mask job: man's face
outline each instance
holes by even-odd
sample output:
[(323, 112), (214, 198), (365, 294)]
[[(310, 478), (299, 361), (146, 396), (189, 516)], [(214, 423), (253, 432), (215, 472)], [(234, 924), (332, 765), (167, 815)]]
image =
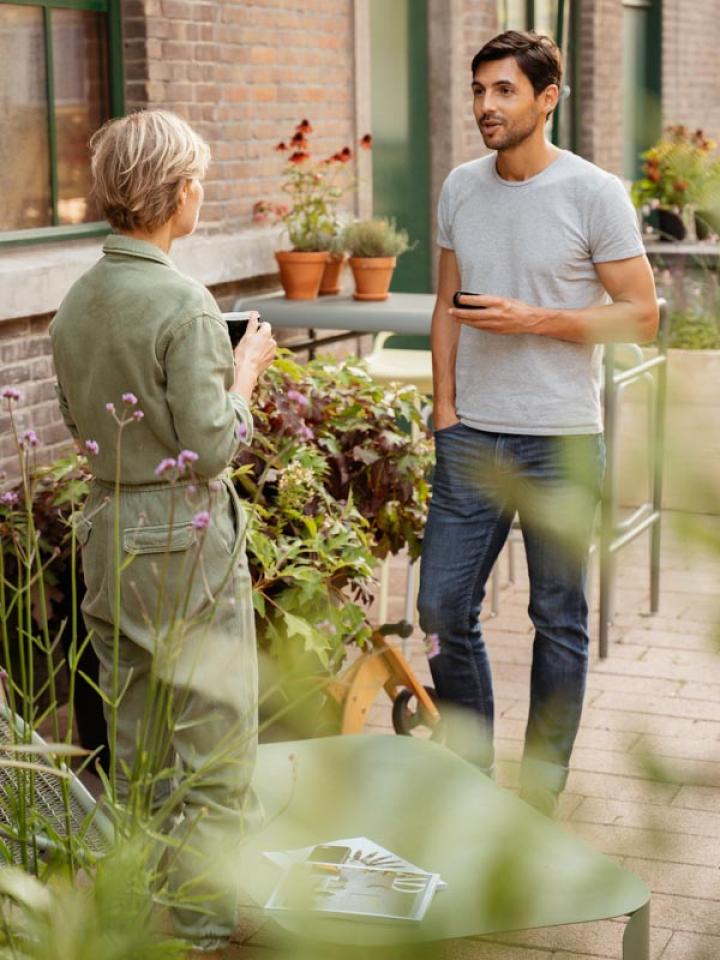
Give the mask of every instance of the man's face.
[(478, 67), (472, 83), (474, 115), (486, 147), (492, 150), (502, 151), (515, 146), (527, 139), (538, 127), (544, 125), (547, 112), (554, 104), (557, 88), (553, 84), (536, 97), (532, 84), (512, 56), (504, 59), (483, 64)]

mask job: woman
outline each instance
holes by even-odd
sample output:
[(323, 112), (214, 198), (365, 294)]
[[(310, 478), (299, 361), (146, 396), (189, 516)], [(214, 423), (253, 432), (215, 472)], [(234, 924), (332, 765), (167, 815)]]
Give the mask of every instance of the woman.
[[(88, 452), (94, 476), (88, 500), (74, 527), (82, 547), (86, 593), (82, 611), (101, 665), (100, 682), (107, 699), (118, 701), (117, 709), (106, 708), (111, 746), (115, 747), (114, 783), (119, 800), (130, 800), (141, 778), (151, 779), (152, 808), (161, 808), (171, 792), (171, 769), (179, 767), (183, 817), (167, 860), (170, 885), (199, 900), (200, 911), (173, 909), (174, 928), (203, 951), (223, 946), (235, 923), (237, 896), (220, 853), (231, 851), (258, 810), (250, 786), (256, 744), (257, 670), (251, 590), (244, 549), (245, 518), (231, 482), (222, 475), (240, 445), (253, 439), (249, 402), (259, 376), (272, 361), (277, 347), (268, 326), (254, 316), (233, 355), (226, 326), (212, 296), (203, 286), (176, 271), (168, 255), (173, 240), (194, 232), (203, 198), (202, 180), (209, 161), (209, 148), (183, 120), (163, 110), (143, 111), (106, 124), (90, 141), (96, 198), (115, 232), (105, 241), (102, 259), (73, 285), (53, 321), (51, 332), (61, 410), (78, 448)], [(154, 752), (154, 778), (145, 766), (145, 756)], [(159, 734), (168, 715), (169, 739)]]

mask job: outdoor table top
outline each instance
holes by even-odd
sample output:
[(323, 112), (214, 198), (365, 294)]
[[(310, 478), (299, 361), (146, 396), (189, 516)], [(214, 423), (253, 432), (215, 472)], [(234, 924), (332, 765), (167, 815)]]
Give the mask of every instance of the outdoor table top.
[[(362, 835), (429, 872), (440, 872), (448, 887), (437, 892), (424, 919), (416, 924), (373, 923), (334, 919), (314, 920), (311, 930), (297, 919), (281, 918), (281, 926), (316, 940), (358, 945), (439, 940), (612, 918), (640, 911), (649, 901), (649, 891), (642, 881), (565, 830), (562, 826), (543, 817), (453, 753), (433, 743), (411, 737), (356, 735), (261, 745), (253, 784), (265, 808), (266, 825), (243, 844), (241, 870), (243, 888), (262, 906), (280, 878), (281, 869), (262, 855), (263, 851), (283, 851)], [(645, 956), (644, 949), (625, 956)]]
[(289, 300), (281, 293), (262, 296), (242, 298), (235, 302), (234, 311), (258, 310), (263, 318), (279, 329), (292, 328), (326, 329), (376, 333), (389, 330), (400, 334), (429, 335), (432, 313), (435, 301), (435, 294), (411, 293), (392, 293), (386, 301), (356, 301), (349, 295), (326, 296), (311, 300)]
[(712, 242), (653, 241), (645, 241), (645, 248), (648, 255), (693, 256), (707, 256), (720, 257), (720, 243)]

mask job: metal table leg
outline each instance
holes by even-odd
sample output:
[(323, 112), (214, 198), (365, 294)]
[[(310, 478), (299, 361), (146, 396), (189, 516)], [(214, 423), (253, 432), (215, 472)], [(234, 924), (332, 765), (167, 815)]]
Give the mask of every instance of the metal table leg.
[(650, 940), (650, 902), (648, 901), (643, 907), (631, 914), (625, 928), (623, 940), (623, 960), (649, 960)]

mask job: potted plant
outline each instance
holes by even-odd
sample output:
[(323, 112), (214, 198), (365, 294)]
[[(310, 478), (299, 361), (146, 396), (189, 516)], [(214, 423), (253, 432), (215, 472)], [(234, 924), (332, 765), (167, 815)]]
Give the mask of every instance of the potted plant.
[(407, 231), (397, 228), (394, 219), (381, 218), (365, 221), (355, 221), (345, 230), (343, 242), (350, 255), (350, 265), (354, 276), (356, 288), (354, 298), (358, 300), (385, 300), (389, 295), (389, 287), (396, 264), (396, 258), (410, 248)]
[[(338, 204), (342, 196), (356, 184), (351, 172), (352, 150), (347, 145), (334, 154), (321, 160), (313, 159), (309, 139), (313, 129), (309, 121), (304, 118), (297, 126), (292, 137), (277, 144), (276, 150), (286, 156), (285, 175), (282, 189), (289, 199), (289, 204), (273, 204), (265, 200), (258, 201), (253, 208), (253, 220), (258, 223), (270, 220), (284, 223), (293, 249), (276, 252), (281, 282), (289, 299), (312, 299), (318, 295), (326, 266), (329, 262), (338, 274), (344, 259), (338, 245)], [(359, 142), (361, 148), (370, 150), (373, 138), (367, 133)], [(340, 284), (330, 276), (323, 285), (328, 293)]]
[(684, 126), (678, 125), (667, 128), (667, 135), (642, 155), (644, 176), (633, 184), (632, 193), (633, 201), (641, 210), (647, 222), (658, 229), (661, 240), (683, 240), (694, 241), (697, 237), (695, 221), (696, 211), (714, 205), (720, 185), (720, 161), (714, 153), (717, 144), (705, 136), (701, 129), (691, 133)]

